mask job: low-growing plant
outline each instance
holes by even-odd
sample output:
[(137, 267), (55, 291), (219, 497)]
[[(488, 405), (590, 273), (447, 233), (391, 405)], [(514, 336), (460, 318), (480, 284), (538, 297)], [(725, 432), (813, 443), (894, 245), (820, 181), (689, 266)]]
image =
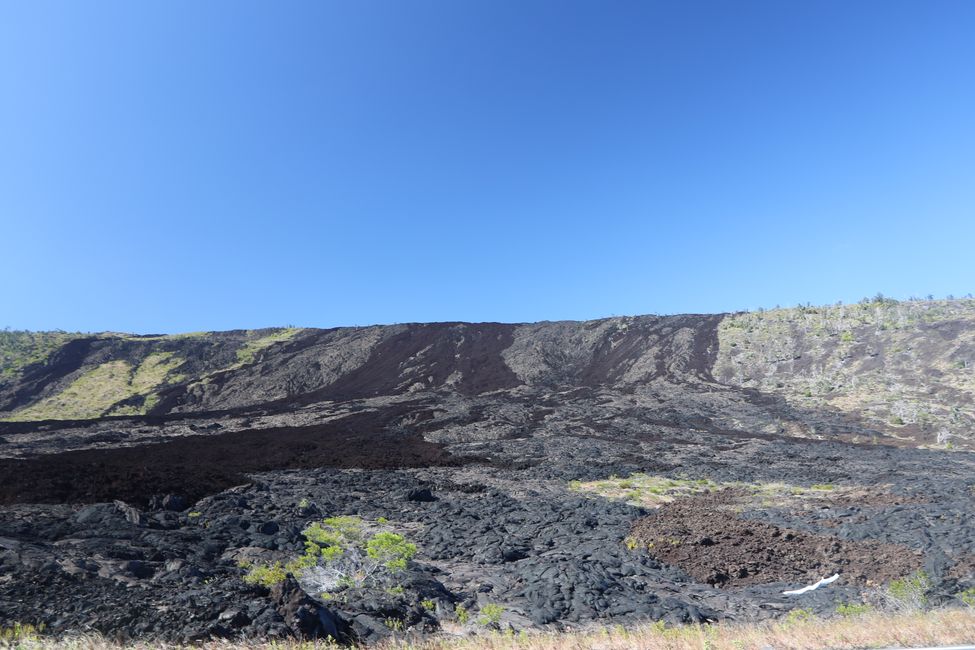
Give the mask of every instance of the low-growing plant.
[(187, 517), (193, 519), (198, 518), (203, 514), (199, 511), (192, 511), (187, 514)]
[(862, 616), (874, 610), (870, 605), (861, 603), (840, 603), (836, 609), (837, 614), (843, 617), (851, 617)]
[(464, 624), (468, 622), (470, 618), (470, 614), (466, 607), (462, 604), (458, 603), (455, 607), (454, 613), (459, 623)]
[(962, 602), (969, 607), (975, 608), (975, 587), (971, 587), (959, 593), (959, 597)]
[(14, 621), (9, 627), (0, 627), (0, 644), (18, 644), (28, 642), (34, 642), (39, 640), (45, 626), (42, 624), (36, 626), (31, 624), (26, 624)]
[(387, 628), (394, 632), (398, 632), (404, 630), (404, 623), (402, 620), (390, 617), (387, 617), (384, 622)]
[(785, 617), (782, 624), (790, 625), (809, 620), (813, 617), (813, 613), (810, 609), (797, 608), (790, 611)]
[(891, 581), (884, 590), (879, 593), (880, 599), (886, 608), (898, 612), (910, 612), (924, 610), (928, 605), (927, 591), (931, 588), (932, 584), (930, 577), (924, 571), (919, 571), (909, 576)]
[(269, 588), (284, 581), (289, 573), (279, 561), (273, 564), (251, 565), (250, 569), (243, 579), (248, 584), (254, 584), (263, 586)]
[(478, 623), (485, 626), (499, 623), (502, 615), (505, 610), (503, 606), (495, 603), (487, 603), (480, 608)]
[(393, 574), (406, 570), (407, 562), (417, 553), (417, 548), (414, 544), (407, 542), (403, 536), (395, 533), (387, 532), (379, 532), (366, 542), (367, 557), (380, 564)]
[(422, 608), (428, 611), (434, 611), (436, 608), (436, 604), (434, 600), (430, 599), (425, 599), (420, 602)]

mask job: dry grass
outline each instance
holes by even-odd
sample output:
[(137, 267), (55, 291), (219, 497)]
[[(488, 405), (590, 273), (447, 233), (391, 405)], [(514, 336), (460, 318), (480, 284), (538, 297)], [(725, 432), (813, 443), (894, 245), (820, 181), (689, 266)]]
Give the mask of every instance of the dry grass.
[[(789, 620), (765, 624), (664, 627), (658, 624), (628, 629), (621, 627), (562, 633), (509, 634), (495, 633), (472, 636), (443, 636), (415, 642), (400, 640), (381, 644), (380, 650), (732, 650), (768, 648), (779, 650), (853, 649), (965, 644), (975, 642), (975, 609), (940, 610), (908, 615), (870, 614), (825, 620), (812, 618), (793, 617)], [(23, 638), (5, 638), (0, 634), (0, 646), (37, 650), (150, 650), (176, 647), (150, 643), (118, 645), (93, 636), (55, 641), (28, 635)], [(210, 642), (199, 647), (215, 650), (234, 648), (253, 650), (306, 650), (335, 647), (329, 643), (303, 643), (291, 641), (266, 643), (228, 642)]]
[(709, 479), (674, 479), (642, 473), (634, 473), (624, 478), (613, 476), (607, 479), (589, 482), (571, 481), (568, 486), (571, 491), (625, 501), (634, 505), (655, 508), (682, 497), (730, 488), (735, 488), (749, 495), (739, 500), (742, 507), (759, 508), (794, 506), (801, 500), (815, 499), (851, 495), (858, 489), (851, 487), (836, 487), (830, 484), (815, 485), (808, 487), (777, 483), (716, 482)]

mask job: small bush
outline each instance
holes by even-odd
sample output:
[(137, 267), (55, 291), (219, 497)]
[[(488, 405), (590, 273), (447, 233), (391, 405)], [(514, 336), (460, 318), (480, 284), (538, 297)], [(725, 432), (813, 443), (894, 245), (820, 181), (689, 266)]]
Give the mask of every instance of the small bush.
[(906, 577), (891, 581), (884, 591), (880, 593), (880, 598), (886, 608), (899, 612), (910, 612), (924, 610), (928, 605), (927, 591), (931, 588), (932, 584), (929, 576), (923, 570)]
[(458, 603), (455, 607), (454, 613), (459, 623), (465, 624), (469, 621), (470, 617), (470, 613), (463, 604)]
[(813, 612), (810, 610), (801, 608), (797, 608), (790, 611), (785, 617), (783, 623), (786, 625), (790, 625), (810, 620), (813, 616)]
[(870, 605), (857, 603), (841, 603), (836, 607), (837, 614), (843, 617), (855, 617), (864, 615), (872, 611), (873, 609)]
[(371, 559), (378, 562), (392, 573), (398, 573), (405, 570), (408, 562), (417, 552), (417, 546), (407, 541), (402, 535), (389, 532), (379, 532), (366, 543), (367, 556)]
[(273, 564), (257, 565), (253, 565), (243, 579), (248, 584), (256, 584), (269, 588), (284, 581), (289, 573), (279, 561)]
[(344, 516), (330, 518), (312, 524), (304, 530), (306, 553), (285, 567), (311, 592), (331, 591), (337, 588), (361, 587), (373, 584), (387, 584), (394, 575), (406, 570), (408, 563), (416, 554), (418, 548), (401, 535), (384, 530), (370, 534), (365, 522), (360, 517)]
[(30, 624), (25, 624), (18, 622), (13, 622), (10, 627), (0, 627), (0, 645), (26, 643), (38, 641), (44, 629), (44, 625), (35, 626)]
[(487, 603), (480, 608), (480, 614), (478, 621), (480, 624), (486, 626), (499, 623), (502, 615), (504, 611), (504, 607), (498, 604), (491, 603)]
[(975, 587), (973, 587), (959, 593), (959, 597), (962, 602), (969, 607), (975, 608)]

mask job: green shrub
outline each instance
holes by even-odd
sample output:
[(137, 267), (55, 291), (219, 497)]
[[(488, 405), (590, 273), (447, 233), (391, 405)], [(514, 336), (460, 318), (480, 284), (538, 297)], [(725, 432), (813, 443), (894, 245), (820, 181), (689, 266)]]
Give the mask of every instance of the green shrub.
[(463, 604), (458, 603), (455, 607), (454, 613), (459, 623), (464, 624), (468, 622), (470, 618), (470, 614), (466, 608)]
[(30, 624), (25, 624), (18, 622), (14, 622), (8, 627), (0, 627), (0, 645), (17, 644), (36, 642), (40, 640), (40, 636), (44, 630), (44, 625), (35, 626)]
[(927, 591), (932, 587), (931, 578), (921, 570), (907, 577), (891, 581), (885, 590), (880, 595), (885, 605), (892, 610), (902, 612), (918, 611), (926, 609), (928, 605)]
[(498, 604), (491, 603), (487, 603), (480, 608), (480, 614), (478, 621), (480, 624), (486, 626), (499, 623), (502, 615), (504, 611), (504, 607)]
[(810, 610), (801, 608), (797, 608), (788, 612), (784, 620), (784, 625), (789, 625), (810, 620), (813, 616), (813, 612)]
[(408, 562), (417, 553), (417, 548), (414, 544), (407, 542), (403, 536), (395, 533), (387, 532), (379, 532), (366, 543), (367, 556), (383, 565), (388, 570), (393, 573), (398, 573), (405, 570)]
[(969, 607), (975, 608), (975, 587), (972, 587), (961, 592), (959, 595), (960, 600)]
[(852, 617), (861, 616), (872, 611), (873, 608), (869, 604), (851, 603), (841, 603), (836, 607), (837, 614), (843, 617)]
[(279, 561), (273, 564), (253, 565), (244, 577), (244, 581), (249, 584), (257, 584), (269, 588), (284, 581), (289, 573)]
[[(338, 588), (361, 587), (371, 584), (387, 584), (392, 576), (405, 570), (417, 551), (416, 545), (408, 541), (401, 535), (385, 530), (372, 533), (375, 528), (356, 516), (342, 516), (329, 518), (310, 524), (303, 532), (305, 539), (305, 553), (283, 566), (285, 572), (294, 575), (311, 593), (328, 592)], [(395, 586), (390, 589), (399, 589), (402, 593), (402, 587)]]

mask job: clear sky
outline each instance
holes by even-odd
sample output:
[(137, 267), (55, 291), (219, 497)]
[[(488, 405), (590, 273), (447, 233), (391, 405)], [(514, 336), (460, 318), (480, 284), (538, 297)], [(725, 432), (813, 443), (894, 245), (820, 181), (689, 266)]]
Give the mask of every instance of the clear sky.
[(975, 292), (975, 1), (865, 1), (524, 0), (94, 1), (8, 0), (0, 9), (0, 328), (171, 332), (284, 325), (327, 326), (416, 321), (532, 321), (649, 313), (714, 312), (780, 304), (850, 302), (879, 291), (894, 297)]

